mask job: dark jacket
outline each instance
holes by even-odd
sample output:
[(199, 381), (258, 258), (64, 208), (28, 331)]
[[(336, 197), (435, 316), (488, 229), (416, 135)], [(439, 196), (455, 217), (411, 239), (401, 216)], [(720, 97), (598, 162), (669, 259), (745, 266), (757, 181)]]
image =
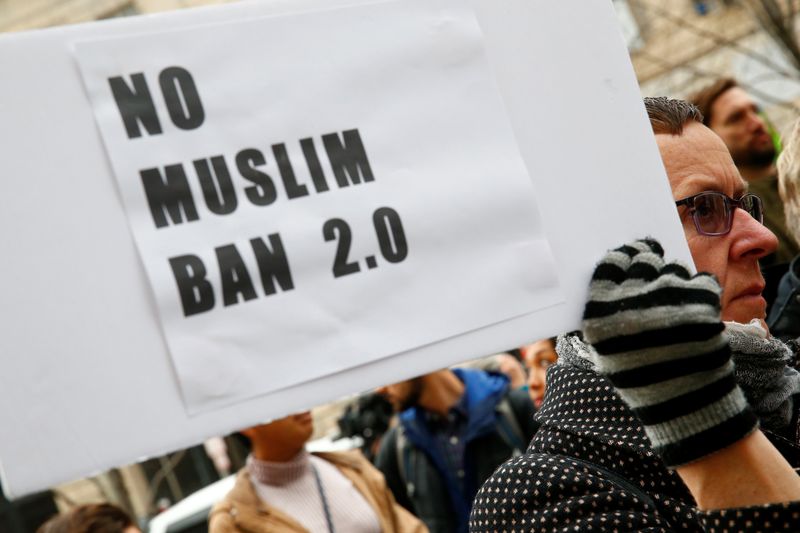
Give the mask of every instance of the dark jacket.
[(775, 336), (784, 340), (800, 338), (800, 255), (792, 261), (788, 270), (781, 280), (777, 292), (777, 297), (772, 305), (767, 322), (771, 333)]
[(694, 499), (678, 475), (667, 469), (652, 450), (641, 423), (619, 397), (608, 381), (591, 370), (565, 365), (561, 360), (548, 370), (546, 398), (536, 417), (541, 425), (526, 453), (504, 464), (483, 486), (474, 503), (469, 530), (475, 533), (503, 530), (526, 531), (755, 531), (800, 531), (800, 502), (711, 511), (698, 511), (694, 505)]
[(445, 459), (438, 453), (422, 409), (415, 406), (401, 413), (399, 425), (391, 429), (384, 437), (376, 464), (383, 473), (398, 502), (406, 507), (423, 520), (432, 532), (466, 532), (472, 500), (483, 481), (501, 464), (515, 453), (522, 453), (537, 427), (533, 421), (534, 407), (526, 391), (509, 391), (508, 379), (500, 374), (468, 369), (454, 369), (455, 374), (465, 383), (467, 422), (465, 433), (464, 492), (460, 490), (452, 472), (445, 465)]

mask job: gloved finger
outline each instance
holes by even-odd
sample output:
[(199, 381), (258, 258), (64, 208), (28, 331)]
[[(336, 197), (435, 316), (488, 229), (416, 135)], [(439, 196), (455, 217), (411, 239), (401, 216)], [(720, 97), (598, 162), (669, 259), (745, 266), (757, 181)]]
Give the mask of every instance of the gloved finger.
[(713, 304), (717, 311), (721, 311), (721, 296), (723, 291), (721, 285), (720, 285), (716, 276), (706, 272), (701, 272), (692, 277), (691, 279), (694, 285), (705, 290), (715, 295), (707, 297), (709, 301), (713, 300)]
[(630, 246), (634, 247), (639, 250), (639, 253), (653, 253), (659, 257), (663, 258), (665, 252), (659, 242), (652, 238), (648, 237), (647, 238), (638, 240), (633, 242)]
[(679, 278), (684, 280), (688, 280), (691, 278), (691, 274), (685, 266), (677, 262), (671, 262), (662, 267), (662, 274), (673, 275)]
[(663, 258), (664, 253), (663, 249), (659, 243), (654, 239), (648, 237), (643, 239), (638, 239), (622, 246), (613, 251), (624, 253), (630, 257), (633, 257), (640, 253), (653, 253)]
[(652, 239), (640, 239), (624, 245), (608, 252), (598, 264), (593, 273), (592, 278), (592, 284), (595, 285), (595, 282), (600, 282), (598, 285), (608, 288), (609, 284), (620, 284), (629, 278), (628, 271), (632, 264), (634, 258), (643, 253), (659, 257), (663, 257), (663, 249), (658, 242)]
[(630, 269), (628, 271), (628, 278), (647, 282), (655, 280), (661, 273), (664, 266), (664, 261), (662, 257), (652, 252), (642, 252), (633, 257)]

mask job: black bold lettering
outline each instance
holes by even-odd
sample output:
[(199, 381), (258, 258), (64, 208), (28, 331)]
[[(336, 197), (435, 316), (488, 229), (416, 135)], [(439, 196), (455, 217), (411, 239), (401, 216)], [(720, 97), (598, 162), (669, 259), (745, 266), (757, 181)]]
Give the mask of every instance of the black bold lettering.
[[(200, 159), (193, 162), (207, 207), (212, 212), (219, 215), (231, 214), (237, 208), (237, 200), (230, 174), (223, 156), (213, 156), (211, 160), (211, 167), (208, 159)], [(213, 165), (213, 173), (210, 169)]]
[(353, 129), (342, 132), (343, 142), (337, 133), (323, 135), (322, 139), (335, 177), (339, 186), (344, 187), (361, 183), (362, 176), (364, 182), (374, 181), (374, 177), (359, 133), (357, 129)]
[(131, 75), (132, 89), (121, 76), (113, 77), (108, 79), (111, 90), (121, 115), (127, 134), (129, 138), (136, 138), (141, 136), (139, 124), (143, 125), (149, 135), (161, 134), (162, 130), (150, 92), (143, 73), (135, 73)]
[(260, 238), (251, 239), (250, 242), (257, 260), (263, 287), (265, 295), (273, 295), (276, 291), (275, 280), (283, 291), (288, 291), (294, 289), (294, 286), (287, 258), (279, 234), (268, 234), (269, 246)]
[(257, 166), (262, 166), (266, 164), (265, 158), (261, 151), (254, 149), (243, 149), (236, 156), (236, 165), (241, 176), (254, 184), (245, 188), (244, 190), (247, 197), (253, 205), (262, 206), (269, 205), (275, 201), (277, 197), (277, 192), (273, 181), (269, 175), (256, 169)]
[(245, 301), (251, 300), (257, 297), (251, 278), (247, 270), (243, 260), (235, 246), (231, 244), (215, 248), (220, 270), (224, 306), (229, 306), (239, 303), (240, 293)]
[(205, 279), (206, 269), (201, 259), (194, 255), (184, 255), (171, 258), (169, 260), (177, 285), (183, 308), (184, 316), (189, 316), (210, 310), (214, 307), (215, 299), (211, 284)]
[(198, 216), (186, 175), (181, 164), (165, 165), (164, 170), (165, 175), (163, 178), (160, 171), (157, 167), (140, 171), (141, 178), (147, 198), (152, 217), (157, 229), (168, 225), (165, 210), (169, 215), (173, 224), (183, 223), (183, 213), (188, 221), (198, 220)]
[(307, 186), (303, 184), (298, 184), (284, 144), (281, 143), (272, 145), (273, 154), (276, 160), (287, 195), (289, 199), (305, 196), (309, 194)]
[(198, 128), (204, 121), (205, 115), (201, 100), (192, 76), (187, 70), (181, 67), (174, 66), (164, 69), (159, 76), (159, 81), (166, 106), (172, 121), (178, 128), (188, 130)]
[(315, 188), (318, 193), (330, 190), (329, 189), (324, 173), (319, 161), (315, 147), (314, 142), (312, 138), (307, 138), (299, 140), (303, 151), (312, 180), (314, 184)]

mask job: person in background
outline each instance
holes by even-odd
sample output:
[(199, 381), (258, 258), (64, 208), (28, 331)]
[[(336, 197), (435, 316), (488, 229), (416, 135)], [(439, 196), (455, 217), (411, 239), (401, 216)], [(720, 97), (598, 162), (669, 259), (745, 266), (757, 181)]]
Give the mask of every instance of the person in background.
[(396, 503), (381, 474), (358, 450), (309, 454), (304, 447), (314, 431), (311, 412), (304, 412), (240, 431), (251, 443), (251, 453), (244, 468), (238, 473), (235, 486), (225, 498), (213, 507), (209, 517), (209, 533), (248, 532), (342, 532), (355, 533), (402, 532), (417, 533), (427, 531), (423, 523)]
[[(783, 202), (779, 196), (775, 160), (777, 150), (771, 133), (759, 107), (748, 93), (732, 78), (721, 78), (691, 96), (690, 101), (696, 105), (703, 117), (703, 124), (719, 135), (727, 147), (739, 172), (748, 184), (748, 190), (762, 199), (764, 210), (764, 224), (777, 236), (779, 243), (776, 252), (762, 259), (761, 266), (783, 265), (781, 276), (785, 270), (786, 264), (800, 252), (800, 248), (788, 232), (785, 222)], [(769, 302), (772, 295), (766, 295)]]
[(207, 439), (203, 444), (204, 450), (206, 454), (212, 462), (216, 470), (220, 477), (230, 476), (232, 463), (228, 453), (227, 445), (222, 437), (217, 436)]
[(524, 451), (536, 428), (533, 418), (534, 409), (525, 389), (511, 389), (508, 378), (504, 374), (465, 368), (441, 370), (380, 388), (376, 391), (385, 396), (399, 413), (399, 423), (388, 431), (383, 439), (376, 462), (399, 502), (423, 520), (433, 533), (465, 532), (473, 499), (482, 482), (505, 460)]
[(504, 374), (509, 380), (509, 385), (512, 390), (518, 389), (526, 387), (527, 377), (525, 369), (521, 361), (521, 355), (516, 349), (483, 357), (455, 365), (454, 368), (469, 368)]
[[(780, 194), (784, 202), (786, 217), (786, 227), (796, 242), (800, 243), (800, 120), (795, 125), (793, 130), (777, 163), (779, 186)], [(800, 338), (800, 256), (796, 256), (792, 261), (787, 272), (780, 281), (776, 299), (771, 309), (767, 322), (772, 334), (784, 340), (792, 340)]]
[(527, 382), (529, 394), (537, 410), (541, 405), (544, 398), (546, 384), (546, 373), (548, 368), (557, 361), (558, 357), (555, 349), (556, 337), (539, 340), (539, 341), (526, 345), (520, 348), (523, 361), (528, 372)]
[(78, 506), (65, 513), (57, 515), (51, 518), (37, 529), (37, 533), (141, 533), (140, 529), (134, 524), (132, 519), (123, 509), (108, 503), (90, 504)]
[(382, 437), (389, 428), (393, 415), (393, 408), (387, 400), (375, 392), (370, 392), (361, 395), (348, 405), (337, 421), (340, 437), (358, 437), (362, 439), (361, 451), (370, 461), (374, 461), (379, 448)]

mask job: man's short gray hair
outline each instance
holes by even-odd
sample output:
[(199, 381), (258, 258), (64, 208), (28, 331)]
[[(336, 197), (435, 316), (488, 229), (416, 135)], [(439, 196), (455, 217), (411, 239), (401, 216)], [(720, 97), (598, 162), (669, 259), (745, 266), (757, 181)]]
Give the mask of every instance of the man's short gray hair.
[(664, 134), (681, 135), (684, 127), (686, 123), (694, 121), (701, 123), (703, 122), (703, 118), (702, 114), (696, 106), (686, 101), (677, 99), (673, 99), (666, 97), (644, 97), (644, 103), (654, 134)]

